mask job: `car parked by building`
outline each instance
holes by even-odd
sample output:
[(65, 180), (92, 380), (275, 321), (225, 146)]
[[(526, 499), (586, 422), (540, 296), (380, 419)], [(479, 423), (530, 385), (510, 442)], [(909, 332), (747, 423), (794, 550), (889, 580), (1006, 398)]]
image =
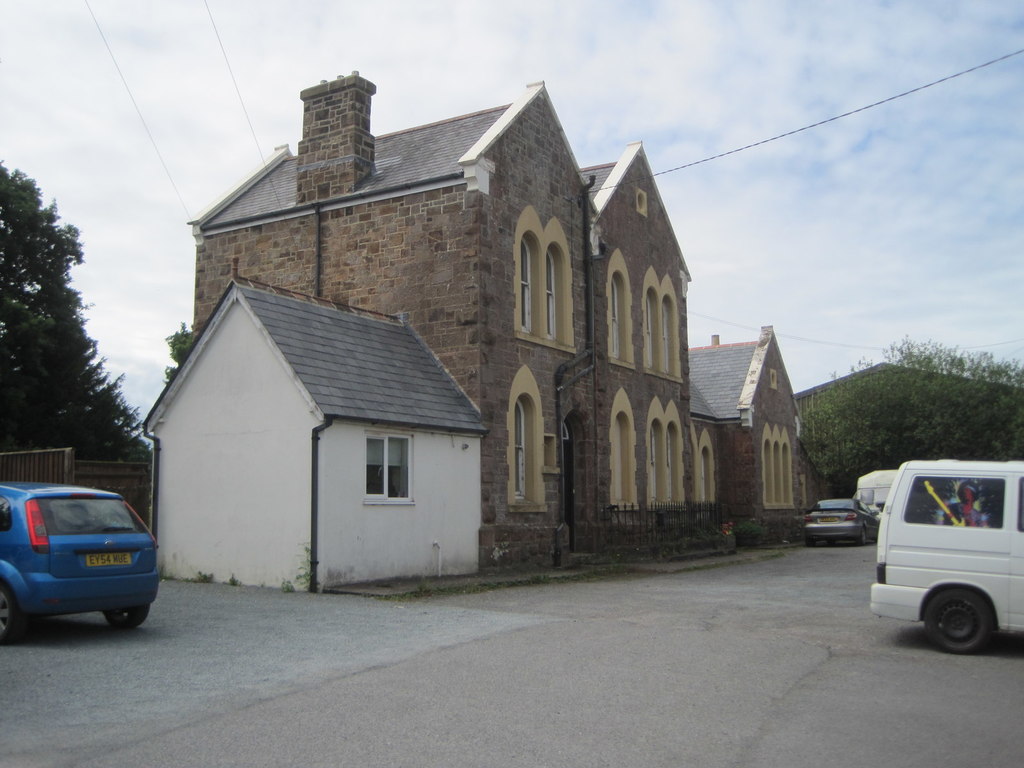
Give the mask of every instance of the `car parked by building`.
[(825, 541), (830, 545), (841, 540), (851, 541), (862, 546), (869, 540), (877, 540), (880, 513), (857, 499), (849, 498), (819, 500), (805, 515), (804, 522), (805, 545), (814, 546), (819, 541)]
[(156, 568), (156, 541), (143, 522), (119, 494), (75, 486), (11, 482), (0, 484), (0, 644), (16, 642), (25, 634), (30, 617), (100, 611), (113, 627), (135, 628), (145, 620), (157, 595), (159, 578)]

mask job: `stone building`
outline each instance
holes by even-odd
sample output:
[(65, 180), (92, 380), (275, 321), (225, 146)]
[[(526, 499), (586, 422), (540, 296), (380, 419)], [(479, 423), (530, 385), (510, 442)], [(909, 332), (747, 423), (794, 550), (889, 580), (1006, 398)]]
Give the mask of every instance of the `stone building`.
[[(821, 492), (813, 469), (799, 442), (796, 402), (773, 327), (765, 326), (756, 341), (722, 345), (717, 335), (710, 346), (689, 348), (693, 399), (691, 403), (693, 445), (695, 454), (695, 488), (699, 496), (713, 493), (727, 520), (756, 519), (773, 540), (795, 541), (802, 538), (802, 511), (810, 507)], [(714, 478), (713, 484), (704, 478)]]
[[(728, 457), (717, 456), (713, 478), (693, 471), (701, 449), (692, 414), (685, 302), (690, 275), (641, 144), (627, 145), (618, 161), (591, 168), (579, 167), (543, 82), (531, 85), (514, 103), (378, 137), (370, 130), (374, 84), (355, 73), (302, 90), (303, 132), (295, 155), (286, 147), (192, 222), (197, 242), (194, 328), (200, 332), (235, 275), (358, 308), (401, 317), (423, 340), (479, 412), (486, 433), (480, 444), (480, 565), (549, 560), (567, 551), (592, 551), (599, 541), (602, 508), (716, 498)], [(703, 446), (720, 452), (718, 439)]]

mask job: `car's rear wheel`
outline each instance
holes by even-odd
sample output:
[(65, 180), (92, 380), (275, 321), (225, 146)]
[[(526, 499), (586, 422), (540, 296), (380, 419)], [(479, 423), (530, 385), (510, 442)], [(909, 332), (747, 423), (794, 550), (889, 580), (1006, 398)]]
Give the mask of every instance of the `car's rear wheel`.
[(0, 583), (0, 645), (15, 643), (23, 637), (27, 626), (27, 618), (18, 606), (11, 590), (6, 584)]
[(128, 629), (137, 627), (143, 623), (148, 615), (150, 606), (148, 605), (137, 606), (121, 609), (104, 611), (104, 616), (110, 625), (117, 628)]
[(805, 545), (808, 547), (814, 547), (816, 543), (816, 542), (813, 538), (807, 537), (805, 539)]
[(863, 525), (860, 530), (859, 536), (856, 541), (857, 546), (862, 546), (866, 545), (867, 541), (867, 536), (866, 529)]
[(932, 641), (947, 652), (961, 654), (974, 653), (981, 650), (989, 643), (994, 627), (994, 619), (990, 608), (986, 601), (976, 593), (966, 589), (949, 589), (933, 597), (928, 604), (924, 616), (926, 633)]

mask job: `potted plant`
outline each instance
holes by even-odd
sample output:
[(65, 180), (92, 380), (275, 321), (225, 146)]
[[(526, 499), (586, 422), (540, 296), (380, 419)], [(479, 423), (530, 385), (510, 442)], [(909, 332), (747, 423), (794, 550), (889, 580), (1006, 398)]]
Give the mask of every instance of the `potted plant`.
[(765, 531), (764, 527), (754, 519), (746, 519), (738, 522), (733, 526), (732, 531), (735, 536), (737, 546), (756, 546), (760, 544)]

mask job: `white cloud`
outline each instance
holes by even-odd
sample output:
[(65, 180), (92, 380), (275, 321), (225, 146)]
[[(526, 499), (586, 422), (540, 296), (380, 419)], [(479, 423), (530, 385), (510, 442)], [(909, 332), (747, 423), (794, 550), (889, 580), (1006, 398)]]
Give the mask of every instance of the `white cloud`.
[[(922, 3), (773, 0), (660, 2), (522, 0), (514, 4), (429, 0), (364, 3), (303, 0), (290, 4), (207, 0), (258, 141), (257, 149), (204, 3), (91, 1), (87, 4), (0, 0), (1, 161), (28, 174), (82, 232), (86, 261), (73, 275), (90, 309), (88, 329), (132, 402), (145, 412), (158, 394), (168, 353), (163, 339), (191, 317), (194, 244), (186, 222), (284, 142), (295, 148), (301, 129), (299, 90), (356, 69), (379, 86), (373, 105), (374, 132), (385, 133), (513, 101), (530, 81), (545, 80), (577, 157), (585, 165), (615, 160), (629, 141), (642, 140), (656, 172), (668, 170), (858, 108), (1017, 49), (1024, 25), (1021, 9), (997, 0)], [(1017, 294), (1022, 276), (1024, 157), (1019, 90), (1022, 56), (825, 126), (657, 178), (693, 277), (689, 293), (691, 343), (701, 345), (718, 332), (725, 342), (754, 339), (761, 324), (776, 326), (794, 386), (805, 389), (905, 336), (970, 347), (1024, 338), (1024, 314)], [(91, 6), (174, 182), (173, 188), (89, 13)], [(992, 347), (994, 353), (1024, 357), (1024, 342)]]

